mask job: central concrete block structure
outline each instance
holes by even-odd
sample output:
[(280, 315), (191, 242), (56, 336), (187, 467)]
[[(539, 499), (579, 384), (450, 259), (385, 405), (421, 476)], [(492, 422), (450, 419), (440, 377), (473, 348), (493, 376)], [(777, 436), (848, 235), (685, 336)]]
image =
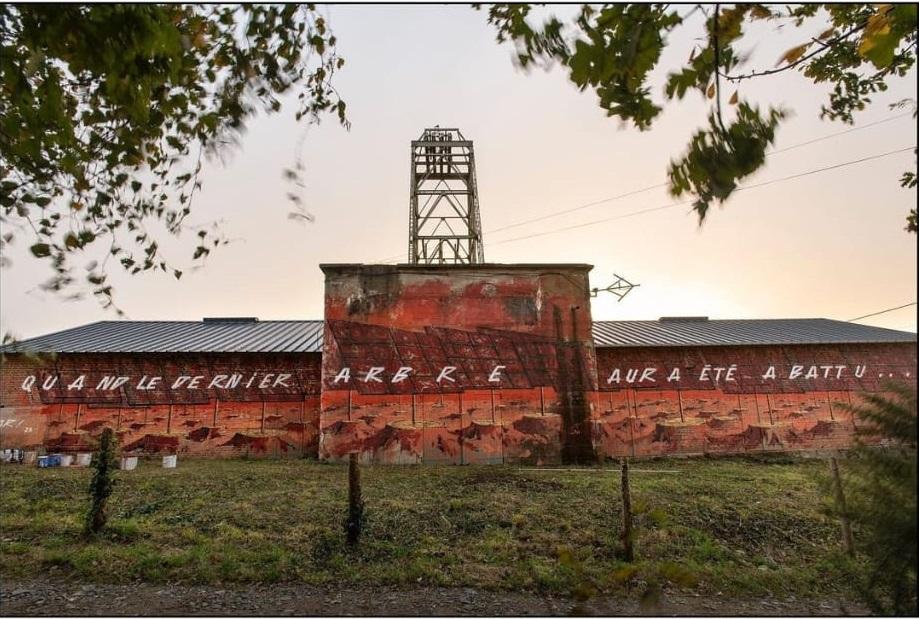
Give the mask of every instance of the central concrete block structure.
[(595, 460), (590, 435), (588, 393), (596, 389), (596, 357), (592, 342), (588, 264), (485, 264), (460, 266), (321, 264), (326, 279), (320, 457), (336, 459), (357, 450), (365, 461), (390, 462), (586, 462)]

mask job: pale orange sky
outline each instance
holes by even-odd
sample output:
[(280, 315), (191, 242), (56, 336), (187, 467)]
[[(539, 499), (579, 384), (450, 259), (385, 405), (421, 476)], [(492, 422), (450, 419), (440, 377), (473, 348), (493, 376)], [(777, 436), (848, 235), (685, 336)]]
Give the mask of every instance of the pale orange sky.
[[(374, 262), (407, 251), (409, 144), (427, 125), (456, 126), (474, 141), (487, 262), (584, 262), (593, 264), (592, 285), (604, 287), (616, 272), (642, 285), (619, 304), (609, 294), (593, 301), (594, 319), (652, 319), (665, 315), (705, 315), (715, 318), (827, 317), (843, 320), (916, 300), (917, 237), (903, 231), (906, 211), (916, 205), (916, 193), (899, 188), (898, 177), (915, 163), (910, 152), (738, 193), (700, 229), (688, 207), (677, 207), (524, 240), (501, 241), (672, 203), (664, 188), (490, 235), (489, 230), (663, 182), (668, 161), (678, 155), (707, 112), (707, 102), (695, 93), (667, 109), (651, 131), (642, 133), (605, 117), (592, 92), (578, 92), (561, 71), (522, 73), (512, 65), (510, 46), (497, 44), (483, 14), (466, 7), (425, 5), (393, 7), (324, 6), (347, 63), (335, 85), (349, 104), (350, 133), (330, 120), (308, 132), (303, 155), (306, 171), (305, 203), (317, 220), (309, 225), (288, 220), (287, 186), (280, 172), (292, 164), (302, 129), (293, 119), (293, 110), (252, 122), (239, 150), (225, 164), (209, 162), (196, 204), (196, 222), (222, 218), (226, 235), (236, 241), (215, 253), (202, 271), (187, 272), (180, 282), (164, 275), (131, 278), (111, 270), (118, 302), (131, 319), (196, 320), (204, 316), (257, 316), (263, 319), (322, 318), (323, 298), (322, 262)], [(48, 275), (45, 265), (24, 256), (25, 239), (9, 254), (14, 266), (0, 270), (0, 332), (27, 337), (116, 316), (91, 299), (69, 302), (35, 289)], [(775, 155), (748, 185), (915, 145), (916, 123), (910, 116)], [(784, 104), (795, 114), (779, 131), (778, 149), (847, 129), (845, 125), (820, 121), (818, 115), (826, 90), (813, 87), (801, 76), (787, 73), (742, 84), (739, 95), (759, 104)], [(805, 33), (776, 33), (760, 28), (751, 66), (769, 67)], [(888, 103), (916, 95), (915, 69), (856, 118), (856, 127), (899, 114), (888, 109)], [(660, 98), (665, 70), (685, 61), (695, 32), (674, 37), (676, 48), (664, 56), (654, 92)], [(866, 324), (916, 331), (916, 306), (862, 321)], [(183, 255), (172, 242), (164, 245), (168, 257), (183, 261), (193, 247), (191, 233)]]

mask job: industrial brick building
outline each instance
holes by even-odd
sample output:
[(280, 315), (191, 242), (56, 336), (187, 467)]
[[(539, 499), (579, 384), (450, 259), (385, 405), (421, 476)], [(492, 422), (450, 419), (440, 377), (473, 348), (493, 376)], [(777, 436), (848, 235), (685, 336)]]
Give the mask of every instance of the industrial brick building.
[[(859, 423), (847, 408), (862, 392), (883, 390), (887, 380), (916, 381), (916, 334), (829, 320), (718, 320), (679, 318), (650, 321), (592, 321), (589, 264), (485, 264), (472, 142), (455, 129), (434, 127), (412, 142), (408, 265), (320, 265), (325, 274), (325, 320), (261, 321), (243, 318), (216, 318), (195, 322), (99, 322), (6, 346), (0, 376), (0, 445), (80, 452), (91, 448), (104, 427), (113, 427), (127, 452), (214, 455), (302, 455), (334, 460), (356, 451), (366, 463), (586, 463), (605, 457), (773, 450), (812, 450), (850, 446)], [(606, 290), (623, 297), (633, 285), (619, 276)]]
[(888, 380), (915, 381), (917, 351), (915, 334), (823, 319), (753, 320), (664, 319), (644, 321), (591, 321), (588, 265), (570, 264), (326, 265), (325, 320), (263, 321), (246, 318), (221, 318), (192, 322), (105, 321), (83, 326), (5, 346), (0, 383), (0, 445), (61, 451), (90, 449), (104, 427), (115, 428), (124, 451), (219, 456), (289, 455), (337, 459), (356, 451), (365, 462), (391, 463), (592, 462), (601, 457), (833, 449), (850, 445), (859, 422), (846, 408), (864, 392), (881, 391)]

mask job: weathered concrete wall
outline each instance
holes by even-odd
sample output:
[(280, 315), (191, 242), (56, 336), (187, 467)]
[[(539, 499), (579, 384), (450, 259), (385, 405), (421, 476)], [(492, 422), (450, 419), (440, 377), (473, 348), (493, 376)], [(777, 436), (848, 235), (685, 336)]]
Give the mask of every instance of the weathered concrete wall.
[(765, 450), (784, 451), (834, 449), (851, 446), (859, 423), (845, 407), (858, 401), (860, 393), (881, 391), (886, 380), (897, 380), (915, 383), (917, 360), (915, 344), (836, 345), (663, 348), (598, 348), (598, 392), (594, 394), (593, 435), (598, 451), (609, 456), (685, 453), (731, 453)]
[(315, 455), (318, 445), (320, 354), (257, 354), (66, 354), (51, 358), (30, 358), (23, 355), (8, 355), (0, 368), (0, 447), (44, 447), (49, 450), (76, 451), (92, 449), (104, 427), (116, 429), (123, 450), (208, 455)]
[(339, 265), (322, 265), (326, 280), (320, 458), (335, 459), (357, 450), (365, 461), (388, 463), (429, 462), (572, 462), (593, 460), (587, 393), (596, 389), (596, 363), (592, 345), (588, 282), (589, 265), (481, 265), (460, 267)]

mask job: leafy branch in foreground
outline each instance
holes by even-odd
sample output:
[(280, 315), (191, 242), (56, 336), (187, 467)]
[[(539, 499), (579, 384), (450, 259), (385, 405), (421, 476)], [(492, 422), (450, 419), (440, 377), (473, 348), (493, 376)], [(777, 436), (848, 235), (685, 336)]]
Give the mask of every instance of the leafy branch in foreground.
[(864, 394), (862, 403), (851, 408), (859, 423), (859, 443), (846, 462), (845, 486), (846, 514), (855, 528), (854, 540), (858, 555), (866, 560), (865, 564), (856, 566), (853, 580), (867, 603), (878, 613), (914, 617), (919, 611), (917, 607), (917, 428), (917, 393), (914, 385), (892, 383), (886, 386), (888, 394)]
[[(182, 271), (168, 263), (160, 248), (162, 239), (190, 230), (195, 233), (191, 262), (198, 263), (225, 240), (216, 226), (190, 226), (189, 221), (204, 159), (237, 145), (249, 119), (260, 112), (276, 114), (282, 107), (280, 96), (299, 88), (297, 118), (316, 120), (329, 111), (346, 125), (345, 106), (330, 82), (344, 61), (336, 54), (336, 39), (313, 5), (67, 5), (7, 4), (0, 6), (0, 223), (4, 224), (0, 250), (24, 236), (34, 257), (49, 262), (54, 274), (42, 287), (59, 292), (82, 285), (74, 268), (75, 254), (84, 251), (85, 281), (106, 307), (113, 303), (106, 267), (110, 258), (131, 275), (159, 269), (181, 278)], [(93, 248), (100, 260), (89, 259)]]
[[(733, 5), (699, 4), (688, 7), (665, 4), (621, 4), (583, 5), (577, 16), (567, 24), (552, 16), (536, 27), (527, 21), (533, 6), (522, 4), (495, 4), (488, 9), (488, 22), (496, 27), (498, 41), (514, 41), (518, 66), (526, 69), (537, 64), (546, 67), (556, 63), (566, 68), (570, 79), (580, 90), (593, 89), (603, 110), (643, 131), (651, 128), (666, 104), (682, 99), (693, 90), (712, 103), (708, 123), (694, 134), (685, 153), (669, 165), (670, 189), (673, 196), (691, 195), (701, 225), (713, 204), (726, 202), (741, 180), (764, 166), (764, 155), (788, 110), (772, 107), (762, 110), (741, 98), (744, 81), (797, 72), (816, 86), (825, 83), (833, 87), (821, 110), (821, 118), (853, 124), (855, 114), (870, 104), (875, 93), (886, 91), (892, 78), (905, 76), (916, 62), (917, 12), (916, 4), (813, 4), (784, 6), (748, 3)], [(745, 41), (745, 29), (757, 22), (767, 22), (796, 33), (820, 31), (819, 36), (800, 35), (801, 42), (783, 53), (775, 67), (740, 70), (751, 58), (739, 50)], [(669, 68), (662, 99), (651, 96), (651, 79), (668, 45), (667, 36), (680, 28), (698, 27), (697, 13), (704, 17), (702, 38), (695, 37), (686, 63)], [(911, 209), (906, 230), (916, 232), (915, 209)], [(907, 188), (915, 178), (914, 174), (902, 182)], [(723, 91), (729, 83), (734, 85), (732, 94)]]

